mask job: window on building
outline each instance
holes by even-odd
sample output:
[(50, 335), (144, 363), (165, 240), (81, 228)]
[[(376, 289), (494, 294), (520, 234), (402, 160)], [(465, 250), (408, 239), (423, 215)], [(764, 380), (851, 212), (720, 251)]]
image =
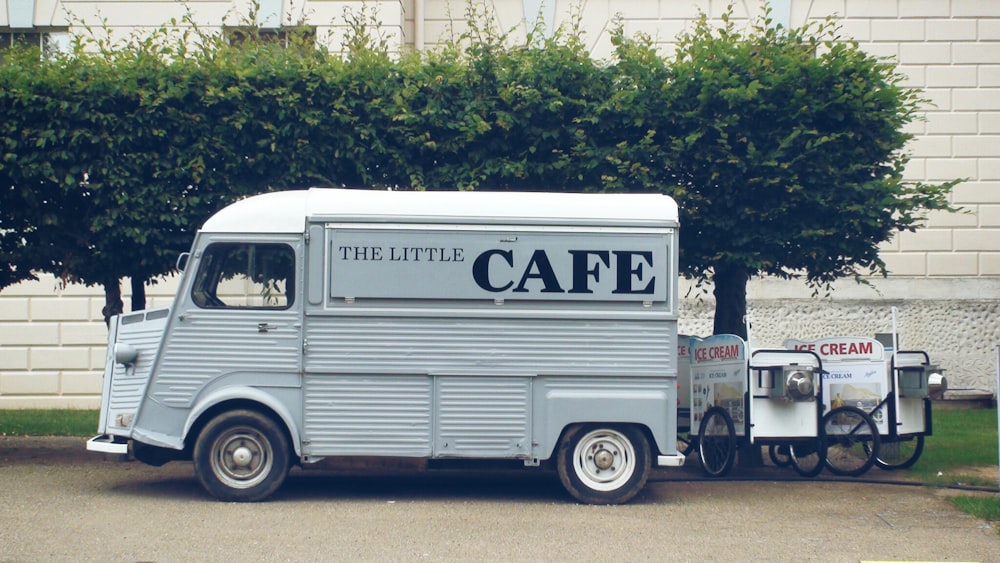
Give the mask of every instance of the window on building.
[(305, 44), (315, 44), (316, 36), (315, 26), (292, 26), (273, 29), (250, 26), (243, 26), (239, 27), (224, 27), (224, 35), (228, 43), (232, 45), (238, 45), (250, 42), (257, 42), (272, 43), (287, 47), (295, 42)]
[(25, 30), (0, 29), (0, 62), (4, 57), (3, 52), (16, 46), (21, 47), (38, 48), (44, 58), (59, 50), (65, 48), (68, 31), (64, 30), (55, 30), (41, 31), (33, 29)]

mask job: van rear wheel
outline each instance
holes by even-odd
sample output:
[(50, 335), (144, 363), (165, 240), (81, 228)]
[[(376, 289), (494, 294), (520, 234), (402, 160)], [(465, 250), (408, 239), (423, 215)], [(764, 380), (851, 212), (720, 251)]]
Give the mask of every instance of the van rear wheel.
[(650, 445), (643, 432), (633, 426), (624, 426), (591, 424), (574, 427), (567, 432), (560, 444), (557, 460), (557, 470), (563, 486), (578, 501), (589, 504), (621, 504), (629, 501), (645, 486), (650, 468)]
[(196, 475), (204, 488), (219, 500), (235, 502), (253, 502), (266, 499), (283, 484), (290, 467), (290, 451), (289, 442), (284, 431), (272, 418), (252, 410), (235, 410), (218, 415), (206, 425), (196, 441), (193, 458)]

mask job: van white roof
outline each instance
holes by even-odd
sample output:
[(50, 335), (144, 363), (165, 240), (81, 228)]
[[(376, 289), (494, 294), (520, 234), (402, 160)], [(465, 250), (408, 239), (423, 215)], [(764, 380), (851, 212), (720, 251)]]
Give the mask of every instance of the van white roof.
[(202, 228), (204, 232), (248, 233), (303, 233), (307, 221), (390, 223), (452, 223), (477, 224), (678, 227), (678, 211), (676, 203), (664, 194), (617, 194), (462, 191), (388, 191), (364, 189), (337, 189), (313, 188), (306, 190), (280, 191), (253, 196), (235, 203), (221, 210), (209, 219)]

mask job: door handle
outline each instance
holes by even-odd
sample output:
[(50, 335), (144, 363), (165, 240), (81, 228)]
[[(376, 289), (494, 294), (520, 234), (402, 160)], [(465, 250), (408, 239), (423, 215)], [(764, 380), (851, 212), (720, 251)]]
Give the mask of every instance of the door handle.
[(257, 324), (258, 333), (267, 333), (271, 330), (279, 328), (277, 325), (271, 325), (265, 322), (261, 322)]

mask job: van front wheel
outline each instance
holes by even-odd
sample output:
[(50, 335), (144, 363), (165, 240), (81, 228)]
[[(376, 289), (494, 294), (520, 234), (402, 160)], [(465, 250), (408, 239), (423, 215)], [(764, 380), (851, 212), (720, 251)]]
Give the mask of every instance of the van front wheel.
[(235, 502), (253, 502), (266, 499), (281, 486), (289, 470), (290, 462), (290, 452), (288, 440), (284, 431), (272, 418), (252, 410), (234, 410), (220, 415), (210, 421), (200, 434), (195, 445), (193, 458), (196, 475), (204, 488), (219, 500)]
[(631, 500), (646, 484), (650, 468), (650, 446), (643, 432), (633, 426), (582, 425), (570, 429), (561, 441), (557, 458), (557, 469), (563, 486), (578, 501), (589, 504), (620, 504)]

